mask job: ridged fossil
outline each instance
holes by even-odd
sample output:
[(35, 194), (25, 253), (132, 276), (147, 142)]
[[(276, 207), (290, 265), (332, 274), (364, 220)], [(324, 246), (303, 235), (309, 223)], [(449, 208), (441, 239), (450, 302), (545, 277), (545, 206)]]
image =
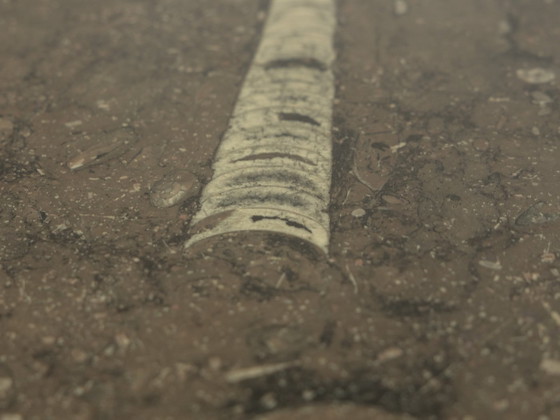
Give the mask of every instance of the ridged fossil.
[(311, 242), (327, 252), (329, 239), (329, 222), (328, 209), (331, 174), (331, 124), (334, 83), (332, 65), (334, 60), (333, 35), (336, 25), (334, 0), (273, 0), (261, 41), (240, 93), (229, 125), (219, 148), (213, 165), (214, 175), (203, 191), (201, 198), (201, 209), (192, 219), (191, 237), (186, 246), (208, 237), (230, 232), (251, 230), (270, 231), (296, 236)]

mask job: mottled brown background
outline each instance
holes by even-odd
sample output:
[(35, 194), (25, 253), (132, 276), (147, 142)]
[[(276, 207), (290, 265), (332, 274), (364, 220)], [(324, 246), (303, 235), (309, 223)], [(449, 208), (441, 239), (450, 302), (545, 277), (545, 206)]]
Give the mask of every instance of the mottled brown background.
[[(175, 170), (190, 170), (203, 185), (211, 175), (211, 161), (256, 46), (267, 9), (266, 0), (0, 0), (0, 419), (338, 419), (560, 419), (560, 232), (559, 159), (560, 1), (547, 0), (407, 0), (408, 11), (397, 16), (392, 2), (383, 0), (339, 0), (337, 49), (331, 254), (328, 258), (296, 240), (265, 234), (241, 234), (209, 241), (184, 253), (188, 222), (198, 206), (196, 195), (177, 207), (162, 209), (151, 206), (148, 193), (156, 181)], [(134, 140), (97, 164), (71, 172), (68, 159), (124, 129)], [(537, 85), (518, 77), (531, 68), (557, 74), (555, 80)]]

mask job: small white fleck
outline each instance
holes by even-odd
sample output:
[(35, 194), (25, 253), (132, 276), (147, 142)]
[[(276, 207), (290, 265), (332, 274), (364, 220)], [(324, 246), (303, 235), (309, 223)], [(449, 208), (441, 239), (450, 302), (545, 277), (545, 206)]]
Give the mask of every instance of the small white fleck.
[(383, 362), (399, 358), (405, 353), (402, 349), (395, 347), (390, 347), (379, 354), (377, 358), (377, 362)]
[(408, 5), (405, 0), (395, 0), (394, 5), (394, 11), (397, 16), (401, 16), (406, 14), (408, 11)]
[(10, 120), (6, 119), (0, 118), (0, 132), (11, 133), (13, 130), (14, 126), (12, 122)]
[(499, 261), (494, 262), (492, 261), (484, 260), (480, 260), (479, 262), (479, 266), (480, 265), (483, 267), (494, 270), (500, 270), (503, 268), (502, 267)]
[(366, 211), (365, 210), (361, 208), (356, 208), (358, 209), (353, 210), (351, 214), (354, 217), (358, 218), (363, 217), (366, 213)]
[(541, 68), (533, 68), (531, 69), (518, 69), (516, 72), (517, 77), (523, 81), (527, 83), (534, 84), (542, 84), (552, 82), (555, 78), (555, 74), (553, 71)]
[(544, 106), (553, 102), (552, 98), (548, 95), (544, 93), (539, 91), (536, 91), (531, 93), (532, 99), (533, 97), (533, 102), (541, 106)]
[(507, 20), (503, 20), (498, 23), (498, 33), (501, 35), (506, 35), (510, 33), (511, 33), (512, 29), (511, 25)]
[(13, 381), (11, 378), (7, 377), (0, 377), (0, 396), (7, 393), (7, 391), (11, 389), (13, 385)]
[(3, 414), (0, 418), (0, 420), (22, 420), (23, 418), (21, 414), (15, 413), (5, 413), (7, 414)]
[(560, 360), (550, 359), (546, 359), (546, 358), (541, 361), (540, 365), (540, 369), (549, 374), (554, 375), (560, 375)]
[(109, 103), (103, 100), (98, 100), (96, 103), (96, 104), (98, 108), (103, 110), (108, 111), (110, 110), (110, 106)]
[(64, 124), (67, 128), (75, 128), (83, 124), (81, 120), (76, 120), (74, 121), (68, 122)]
[(408, 144), (405, 142), (401, 142), (395, 145), (390, 147), (391, 151), (393, 153), (406, 146)]
[(272, 393), (268, 393), (263, 396), (260, 400), (261, 405), (265, 408), (269, 410), (275, 409), (277, 405), (277, 401), (274, 394)]
[(311, 390), (304, 390), (302, 394), (302, 398), (306, 401), (312, 401), (315, 397), (315, 392)]

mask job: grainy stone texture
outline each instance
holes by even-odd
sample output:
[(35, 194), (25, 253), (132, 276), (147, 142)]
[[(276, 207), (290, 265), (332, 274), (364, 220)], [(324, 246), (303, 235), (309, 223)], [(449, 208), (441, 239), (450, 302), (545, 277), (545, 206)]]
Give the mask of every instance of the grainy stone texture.
[[(198, 209), (195, 195), (172, 207), (158, 208), (150, 203), (150, 189), (168, 174), (188, 170), (203, 186), (212, 177), (211, 164), (258, 41), (268, 4), (257, 0), (136, 0), (80, 2), (69, 0), (2, 0), (0, 4), (0, 419), (231, 419), (336, 418), (339, 412), (354, 418), (480, 419), (560, 419), (560, 248), (559, 147), (560, 2), (539, 0), (407, 0), (407, 13), (395, 14), (394, 2), (382, 0), (339, 0), (338, 15), (333, 183), (330, 212), (332, 233), (329, 259), (296, 239), (266, 234), (238, 234), (201, 242), (184, 253), (188, 222)], [(119, 129), (132, 135), (126, 149), (96, 158), (80, 170), (71, 170), (67, 163)], [(530, 69), (542, 69), (556, 78), (522, 80)]]

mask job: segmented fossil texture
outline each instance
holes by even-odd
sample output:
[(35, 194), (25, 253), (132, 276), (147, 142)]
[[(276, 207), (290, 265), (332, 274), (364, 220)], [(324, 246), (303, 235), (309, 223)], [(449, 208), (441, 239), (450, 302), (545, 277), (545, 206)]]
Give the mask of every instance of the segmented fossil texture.
[(331, 174), (331, 123), (334, 88), (332, 65), (334, 60), (333, 35), (336, 25), (334, 0), (273, 0), (260, 44), (243, 85), (227, 130), (216, 154), (213, 177), (203, 190), (200, 211), (193, 217), (191, 230), (192, 235), (186, 246), (207, 237), (235, 231), (260, 230), (277, 232), (300, 237), (327, 251), (329, 238), (329, 222), (328, 209)]

